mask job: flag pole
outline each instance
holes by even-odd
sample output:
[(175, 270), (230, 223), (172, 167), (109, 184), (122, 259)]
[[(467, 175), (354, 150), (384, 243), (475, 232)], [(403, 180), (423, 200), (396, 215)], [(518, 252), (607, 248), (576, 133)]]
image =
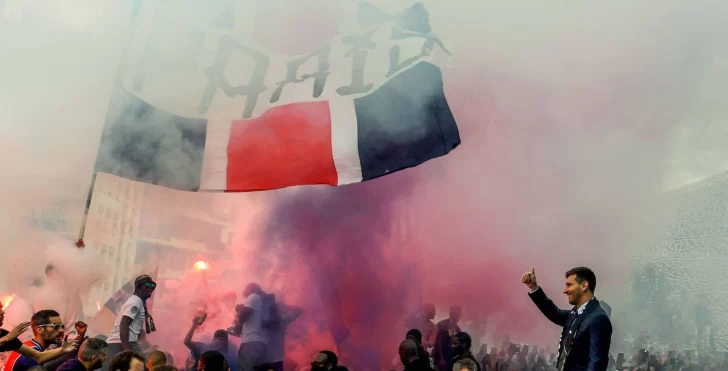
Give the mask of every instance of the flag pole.
[(85, 230), (86, 221), (88, 216), (88, 207), (86, 207), (85, 210), (81, 225), (80, 231), (78, 237), (78, 238), (75, 243), (76, 248), (84, 248), (85, 246), (83, 239), (84, 234)]
[[(123, 47), (124, 51), (121, 55), (122, 61), (117, 68), (116, 74), (113, 85), (111, 97), (107, 110), (107, 119), (108, 117), (108, 111), (112, 104), (117, 91), (122, 84), (125, 74), (128, 61), (127, 57), (132, 47), (132, 43), (136, 28), (136, 21), (143, 5), (142, 0), (134, 0), (131, 11), (129, 21), (129, 30)], [(78, 236), (75, 244), (77, 248), (84, 248), (85, 244), (83, 240), (88, 215), (90, 208), (97, 172), (94, 164), (94, 169), (92, 173), (92, 178), (80, 229)]]
[(74, 245), (78, 248), (84, 248), (85, 246), (83, 239), (85, 232), (85, 228), (92, 198), (93, 194), (93, 190), (95, 185), (96, 176), (96, 172), (94, 170), (92, 177), (88, 195), (87, 198), (81, 225), (78, 237)]

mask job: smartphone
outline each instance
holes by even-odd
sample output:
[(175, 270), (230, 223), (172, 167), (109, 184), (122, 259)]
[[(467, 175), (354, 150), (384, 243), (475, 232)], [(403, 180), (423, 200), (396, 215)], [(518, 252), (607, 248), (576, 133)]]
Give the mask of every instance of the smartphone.
[(202, 312), (199, 316), (198, 325), (202, 325), (206, 319), (207, 318), (207, 314), (206, 312)]

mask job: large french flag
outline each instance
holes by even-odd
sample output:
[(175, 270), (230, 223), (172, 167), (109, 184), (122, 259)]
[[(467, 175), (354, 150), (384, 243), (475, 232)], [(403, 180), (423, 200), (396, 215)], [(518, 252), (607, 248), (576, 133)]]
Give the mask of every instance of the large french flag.
[[(441, 66), (447, 51), (439, 40), (407, 20), (419, 15), (420, 23), (426, 22), (426, 13), (420, 4), (395, 15), (374, 12), (373, 19), (363, 20), (371, 11), (355, 14), (354, 28), (326, 27), (315, 34), (331, 36), (293, 57), (259, 35), (273, 22), (254, 22), (266, 14), (259, 1), (254, 12), (243, 11), (235, 1), (222, 1), (192, 21), (183, 17), (190, 11), (172, 3), (145, 3), (138, 13), (138, 22), (121, 82), (111, 102), (95, 170), (176, 189), (238, 192), (274, 189), (300, 185), (325, 184), (335, 186), (371, 180), (445, 155), (460, 144), (458, 129), (445, 97)], [(305, 33), (305, 25), (294, 25)]]

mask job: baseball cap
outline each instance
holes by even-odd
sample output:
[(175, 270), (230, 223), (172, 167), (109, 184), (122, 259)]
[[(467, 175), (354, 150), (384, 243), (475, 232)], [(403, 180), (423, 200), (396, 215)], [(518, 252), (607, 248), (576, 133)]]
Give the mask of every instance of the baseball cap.
[(135, 287), (139, 288), (138, 287), (146, 283), (152, 283), (156, 285), (151, 276), (147, 275), (141, 275), (135, 279)]

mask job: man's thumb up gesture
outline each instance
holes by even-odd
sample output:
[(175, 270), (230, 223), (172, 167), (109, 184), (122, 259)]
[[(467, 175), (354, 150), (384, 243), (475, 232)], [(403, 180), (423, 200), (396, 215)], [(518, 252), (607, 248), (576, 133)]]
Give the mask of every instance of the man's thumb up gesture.
[(525, 273), (522, 277), (522, 283), (526, 284), (529, 288), (532, 291), (538, 288), (540, 286), (538, 286), (535, 272), (535, 268), (532, 268), (532, 271), (528, 272)]

